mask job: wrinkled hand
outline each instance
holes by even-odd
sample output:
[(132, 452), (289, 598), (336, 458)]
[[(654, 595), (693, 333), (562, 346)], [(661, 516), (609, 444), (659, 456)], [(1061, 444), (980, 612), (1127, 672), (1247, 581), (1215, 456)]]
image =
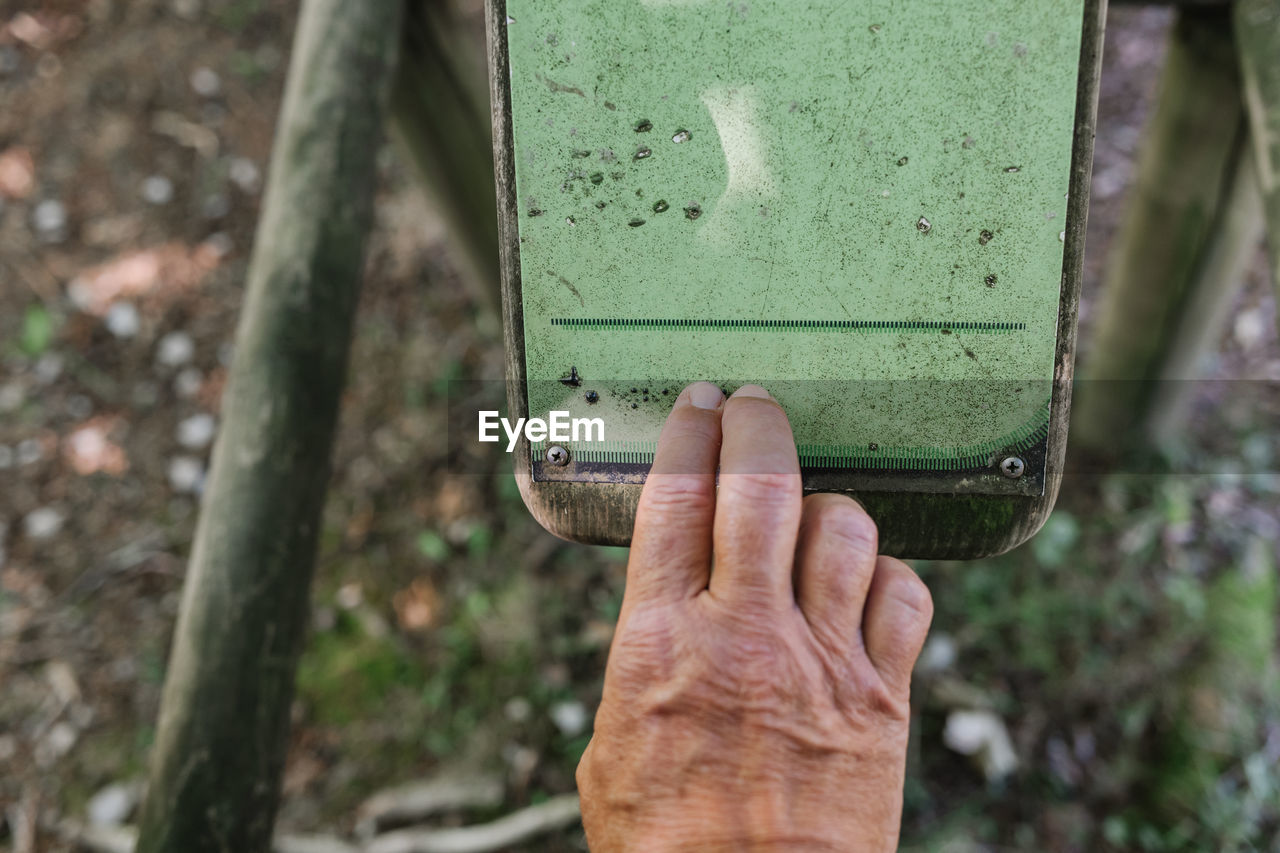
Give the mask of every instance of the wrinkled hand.
[(681, 850), (892, 851), (897, 845), (908, 734), (910, 676), (933, 614), (929, 591), (906, 564), (877, 554), (876, 526), (855, 501), (835, 494), (803, 497), (797, 455), (787, 416), (763, 388), (747, 385), (726, 402), (717, 387), (701, 382), (683, 391), (669, 416), (637, 513), (626, 591), (591, 742), (577, 770), (585, 828), (594, 853)]

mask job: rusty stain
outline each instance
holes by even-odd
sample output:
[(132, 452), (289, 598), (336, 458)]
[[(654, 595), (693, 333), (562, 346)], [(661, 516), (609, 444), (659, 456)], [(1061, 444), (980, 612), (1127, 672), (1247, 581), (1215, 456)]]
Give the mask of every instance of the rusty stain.
[(583, 307), (585, 307), (585, 302), (584, 298), (578, 289), (566, 277), (558, 275), (554, 272), (549, 270), (547, 274), (554, 277), (575, 296)]
[(575, 94), (584, 98), (586, 97), (585, 93), (580, 88), (559, 83), (540, 74), (536, 76), (553, 92)]

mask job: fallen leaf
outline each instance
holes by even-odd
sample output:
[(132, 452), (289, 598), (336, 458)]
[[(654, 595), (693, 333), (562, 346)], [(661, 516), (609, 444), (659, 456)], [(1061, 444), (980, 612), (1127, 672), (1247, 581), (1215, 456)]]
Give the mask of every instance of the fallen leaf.
[(615, 624), (600, 620), (593, 619), (586, 624), (581, 632), (580, 639), (587, 647), (596, 649), (607, 648), (612, 641), (615, 631)]
[(196, 400), (202, 407), (215, 415), (219, 413), (223, 394), (227, 379), (227, 372), (225, 368), (218, 367), (210, 371), (196, 395)]
[(38, 571), (9, 567), (0, 572), (0, 590), (28, 599), (35, 598), (44, 599), (47, 595), (47, 589), (44, 585), (42, 576)]
[(440, 525), (447, 525), (470, 514), (474, 505), (474, 493), (462, 478), (450, 477), (444, 480), (435, 498), (433, 519)]
[(119, 424), (118, 419), (101, 417), (89, 421), (71, 433), (63, 443), (63, 455), (76, 473), (85, 476), (100, 472), (118, 476), (128, 471), (129, 465), (125, 450), (109, 438), (109, 434)]
[(356, 548), (362, 547), (371, 532), (375, 519), (375, 515), (371, 506), (366, 505), (355, 511), (349, 519), (346, 527), (345, 536), (346, 542), (349, 547)]
[(440, 608), (440, 597), (430, 582), (425, 579), (417, 579), (406, 588), (397, 592), (393, 598), (393, 605), (397, 615), (397, 620), (401, 628), (410, 632), (421, 632), (430, 627)]
[(46, 679), (61, 704), (65, 705), (81, 700), (81, 690), (73, 669), (69, 663), (63, 660), (55, 659), (46, 664), (45, 669)]
[(20, 12), (10, 19), (5, 29), (14, 38), (33, 49), (44, 51), (77, 37), (82, 31), (85, 22), (79, 17), (72, 14), (57, 15), (43, 12), (37, 13)]
[(16, 200), (24, 199), (30, 196), (35, 186), (35, 163), (29, 149), (21, 146), (13, 146), (0, 152), (0, 197)]
[(283, 776), (281, 788), (284, 796), (292, 796), (302, 793), (327, 770), (326, 764), (314, 755), (307, 753), (302, 753), (292, 758), (288, 763)]
[(52, 45), (54, 38), (53, 30), (32, 14), (25, 12), (20, 12), (11, 19), (7, 26), (8, 32), (15, 38), (30, 47), (39, 50), (45, 50)]
[(179, 243), (170, 243), (158, 247), (127, 253), (105, 263), (83, 271), (68, 286), (70, 299), (82, 310), (98, 316), (104, 315), (112, 303), (121, 298), (145, 296), (159, 289), (172, 296), (198, 286), (209, 272), (218, 266), (222, 256), (210, 247), (202, 244), (193, 248)]

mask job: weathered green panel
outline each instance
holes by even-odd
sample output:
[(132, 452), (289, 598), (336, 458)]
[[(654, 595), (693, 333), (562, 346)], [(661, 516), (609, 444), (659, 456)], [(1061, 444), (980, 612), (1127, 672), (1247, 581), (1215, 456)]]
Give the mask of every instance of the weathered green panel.
[[(579, 463), (645, 462), (677, 388), (694, 379), (767, 385), (788, 409), (806, 467), (839, 471), (846, 488), (865, 472), (878, 489), (1040, 494), (1044, 456), (1034, 448), (1045, 433), (1054, 362), (1084, 0), (953, 0), (930, 4), (888, 0), (639, 0), (509, 0), (507, 22), (529, 414), (558, 409), (606, 419), (608, 444), (569, 446)], [(992, 464), (1012, 450), (1024, 454), (1032, 470), (1019, 481), (1002, 477)], [(557, 382), (575, 367), (583, 382), (574, 388)], [(593, 476), (590, 465), (574, 465), (571, 477)]]

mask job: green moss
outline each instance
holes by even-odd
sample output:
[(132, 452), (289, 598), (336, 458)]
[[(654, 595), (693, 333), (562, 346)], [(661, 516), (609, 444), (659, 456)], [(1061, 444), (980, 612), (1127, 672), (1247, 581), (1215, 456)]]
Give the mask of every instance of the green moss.
[(348, 614), (342, 614), (339, 629), (314, 636), (300, 662), (297, 681), (298, 696), (311, 708), (317, 722), (339, 724), (379, 715), (392, 692), (422, 680), (421, 668), (394, 639), (386, 637), (374, 637), (360, 631)]

